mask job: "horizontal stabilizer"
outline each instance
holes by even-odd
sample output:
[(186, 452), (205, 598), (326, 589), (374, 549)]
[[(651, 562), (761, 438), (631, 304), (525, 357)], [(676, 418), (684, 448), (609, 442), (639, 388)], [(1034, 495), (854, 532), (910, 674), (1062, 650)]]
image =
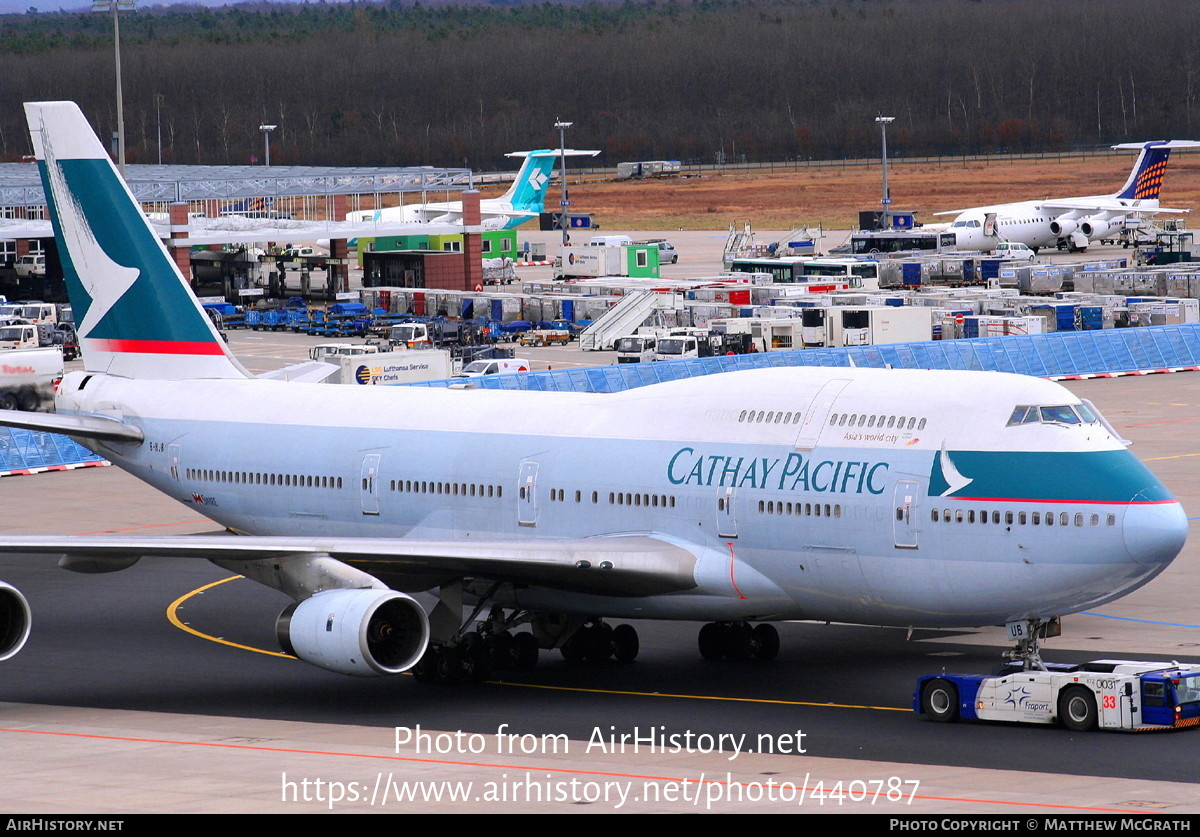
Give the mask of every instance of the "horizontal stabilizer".
[(291, 382), (300, 382), (317, 383), (322, 382), (339, 372), (339, 367), (333, 364), (317, 361), (307, 361), (256, 375), (258, 379), (273, 380), (281, 380)]
[(72, 437), (110, 441), (139, 443), (143, 441), (144, 435), (141, 429), (108, 417), (98, 416), (72, 415), (16, 411), (0, 411), (0, 426), (4, 426), (62, 434)]
[(533, 156), (558, 158), (564, 156), (589, 156), (594, 157), (601, 153), (599, 150), (555, 149), (544, 149), (540, 150), (511, 152), (505, 154), (506, 157), (519, 157), (521, 158)]
[(1111, 146), (1112, 150), (1140, 150), (1148, 146), (1152, 146), (1157, 148), (1179, 150), (1200, 148), (1200, 141), (1178, 140), (1172, 140), (1168, 141), (1155, 141), (1128, 143), (1124, 143)]

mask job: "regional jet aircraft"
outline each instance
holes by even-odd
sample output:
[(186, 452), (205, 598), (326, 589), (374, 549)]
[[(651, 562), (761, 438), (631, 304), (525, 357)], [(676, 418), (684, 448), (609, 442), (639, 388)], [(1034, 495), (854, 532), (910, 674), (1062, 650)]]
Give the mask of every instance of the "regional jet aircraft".
[(1113, 149), (1139, 149), (1140, 153), (1124, 186), (1117, 192), (1107, 195), (1025, 201), (937, 213), (957, 216), (948, 229), (956, 234), (957, 250), (991, 250), (1001, 241), (1024, 243), (1035, 251), (1044, 247), (1055, 246), (1081, 252), (1093, 241), (1114, 237), (1128, 224), (1159, 213), (1182, 213), (1190, 210), (1159, 207), (1159, 199), (1171, 150), (1200, 148), (1200, 142), (1172, 140), (1115, 145)]
[[(510, 157), (523, 157), (524, 161), (511, 186), (501, 197), (480, 200), (482, 227), (489, 229), (511, 229), (539, 216), (545, 209), (545, 197), (555, 162), (565, 156), (594, 156), (600, 154), (599, 150), (543, 149), (523, 152), (514, 152), (504, 155)], [(410, 223), (415, 222), (462, 223), (462, 201), (404, 205), (382, 209), (351, 212), (346, 217), (346, 221), (361, 222), (380, 221)]]
[[(1187, 523), (1179, 504), (1090, 404), (1050, 381), (1001, 373), (839, 368), (776, 368), (683, 379), (611, 394), (391, 387), (343, 387), (249, 376), (221, 341), (73, 102), (25, 105), (86, 361), (57, 391), (57, 414), (7, 413), (2, 423), (65, 432), (137, 477), (227, 527), (230, 533), (211, 537), (7, 537), (0, 549), (58, 555), (65, 569), (87, 572), (123, 570), (145, 555), (202, 558), (294, 597), (276, 624), (282, 647), (316, 666), (353, 675), (391, 675), (411, 668), (420, 680), (481, 678), (494, 668), (532, 666), (542, 649), (558, 648), (569, 658), (633, 660), (639, 648), (636, 630), (612, 618), (704, 621), (698, 648), (705, 658), (771, 658), (779, 649), (775, 620), (816, 620), (899, 626), (971, 626), (1013, 622), (1031, 639), (1017, 650), (1032, 660), (1036, 640), (1064, 614), (1096, 607), (1140, 587), (1164, 569), (1183, 547)], [(429, 614), (409, 595), (422, 590), (438, 597)]]

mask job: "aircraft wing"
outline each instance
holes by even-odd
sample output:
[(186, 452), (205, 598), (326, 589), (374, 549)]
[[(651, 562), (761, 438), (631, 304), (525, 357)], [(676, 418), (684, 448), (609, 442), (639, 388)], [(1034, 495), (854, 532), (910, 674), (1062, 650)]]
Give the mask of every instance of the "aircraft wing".
[(1191, 209), (1179, 209), (1153, 206), (1124, 205), (1115, 203), (1046, 200), (1040, 204), (1043, 209), (1049, 209), (1069, 211), (1106, 212), (1121, 214), (1133, 214), (1150, 215), (1160, 213), (1172, 213), (1176, 214), (1189, 213)]
[(406, 592), (416, 592), (466, 577), (603, 595), (643, 596), (688, 590), (697, 587), (694, 570), (698, 557), (692, 551), (651, 536), (623, 536), (532, 540), (482, 539), (384, 539), (345, 537), (280, 537), (223, 534), (163, 537), (83, 536), (18, 536), (0, 538), (0, 552), (56, 555), (63, 565), (80, 572), (106, 572), (127, 567), (142, 557), (197, 558), (212, 560), (236, 571), (238, 563), (265, 560), (281, 562), (291, 557), (328, 556), (385, 579), (393, 588)]

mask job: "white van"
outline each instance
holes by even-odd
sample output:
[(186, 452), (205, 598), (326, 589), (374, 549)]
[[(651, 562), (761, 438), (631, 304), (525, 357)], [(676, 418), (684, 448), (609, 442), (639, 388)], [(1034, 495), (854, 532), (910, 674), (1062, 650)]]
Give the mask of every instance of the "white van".
[(18, 276), (22, 278), (27, 278), (32, 275), (41, 275), (45, 273), (46, 267), (46, 259), (45, 255), (36, 255), (30, 254), (18, 257), (14, 264), (14, 268)]
[(588, 243), (589, 246), (628, 246), (633, 244), (632, 239), (626, 235), (602, 235), (598, 236), (593, 236)]
[(528, 358), (508, 358), (506, 359), (491, 359), (475, 361), (463, 368), (462, 372), (454, 377), (480, 377), (485, 375), (524, 372), (529, 372), (531, 364)]

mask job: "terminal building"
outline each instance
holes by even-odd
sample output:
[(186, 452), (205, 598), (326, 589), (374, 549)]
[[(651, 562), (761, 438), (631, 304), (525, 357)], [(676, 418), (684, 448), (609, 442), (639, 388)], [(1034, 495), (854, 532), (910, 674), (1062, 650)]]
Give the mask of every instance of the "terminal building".
[[(288, 269), (301, 273), (301, 291), (310, 290), (312, 271), (324, 271), (326, 296), (348, 290), (350, 244), (359, 238), (414, 237), (438, 241), (445, 249), (405, 252), (409, 286), (468, 291), (482, 283), (482, 246), (478, 195), (469, 169), (422, 167), (396, 168), (128, 165), (125, 179), (177, 264), (199, 293), (220, 290), (223, 296), (250, 296), (286, 290)], [(33, 163), (0, 163), (0, 293), (12, 298), (63, 298), (62, 276), (38, 171)], [(463, 223), (345, 222), (348, 213), (410, 202), (417, 193), (421, 200), (463, 190)], [(45, 254), (44, 274), (12, 269), (22, 256)], [(328, 255), (288, 246), (293, 242), (328, 242)]]

